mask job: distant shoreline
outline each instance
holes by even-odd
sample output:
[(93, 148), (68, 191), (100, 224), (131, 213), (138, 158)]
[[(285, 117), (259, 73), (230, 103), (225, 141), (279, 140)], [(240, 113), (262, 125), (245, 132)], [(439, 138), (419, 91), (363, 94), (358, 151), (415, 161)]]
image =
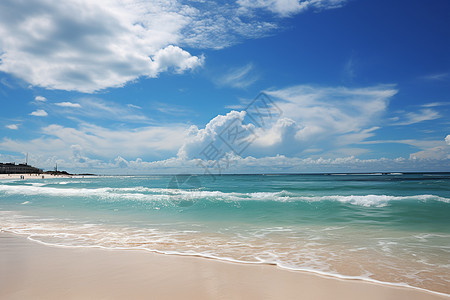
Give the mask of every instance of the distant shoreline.
[(37, 174), (0, 174), (0, 180), (5, 179), (25, 179), (23, 180), (32, 179), (37, 179), (56, 178), (71, 178), (75, 176), (76, 175), (57, 175), (41, 173), (41, 174), (35, 173)]

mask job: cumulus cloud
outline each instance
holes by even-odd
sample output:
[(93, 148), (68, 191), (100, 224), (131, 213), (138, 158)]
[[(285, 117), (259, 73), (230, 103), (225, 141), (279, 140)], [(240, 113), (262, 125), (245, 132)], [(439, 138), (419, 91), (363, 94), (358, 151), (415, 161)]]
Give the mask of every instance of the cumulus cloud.
[[(233, 157), (228, 167), (220, 170), (221, 174), (230, 173), (246, 173), (250, 171), (256, 173), (300, 173), (323, 172), (331, 173), (352, 172), (378, 172), (382, 170), (386, 172), (402, 172), (424, 170), (447, 171), (450, 164), (450, 159), (442, 160), (405, 159), (400, 157), (392, 159), (385, 158), (371, 159), (359, 159), (353, 156), (344, 156), (336, 158), (310, 158), (288, 157), (280, 155), (257, 158), (250, 156), (244, 157)], [(46, 159), (30, 153), (30, 163), (43, 168), (51, 169), (57, 163), (72, 172), (94, 172), (100, 174), (123, 174), (124, 172), (136, 174), (159, 174), (192, 173), (209, 175), (200, 163), (198, 159), (184, 160), (177, 157), (153, 161), (147, 161), (140, 158), (129, 160), (119, 155), (108, 161), (101, 160), (84, 157), (80, 160), (73, 160), (73, 158), (57, 159), (53, 157)], [(5, 161), (16, 161), (20, 159), (11, 157)]]
[[(212, 119), (204, 128), (200, 129), (194, 125), (189, 128), (188, 133), (183, 145), (178, 152), (178, 157), (185, 159), (201, 158), (207, 160), (216, 160), (228, 152), (234, 152), (241, 153), (242, 147), (248, 144), (254, 136), (254, 131), (255, 126), (252, 124), (246, 124), (242, 122), (246, 114), (243, 110), (242, 112), (232, 111), (225, 115), (219, 115)], [(244, 144), (237, 145), (236, 141), (243, 142)]]
[(11, 125), (6, 125), (5, 127), (12, 130), (18, 130), (18, 125), (16, 124), (9, 124)]
[(203, 60), (171, 44), (179, 42), (181, 29), (190, 19), (182, 14), (184, 7), (174, 1), (149, 2), (104, 0), (100, 1), (74, 0), (58, 2), (40, 0), (31, 2), (6, 0), (0, 2), (0, 17), (1, 59), (0, 70), (14, 75), (34, 85), (52, 89), (75, 90), (83, 92), (91, 92), (110, 87), (119, 87), (130, 81), (140, 77), (155, 77), (172, 67), (178, 73), (201, 66)]
[(35, 116), (43, 117), (48, 116), (48, 114), (45, 110), (39, 109), (35, 111), (34, 110), (31, 114), (30, 112), (30, 115)]
[(155, 78), (162, 72), (171, 72), (180, 73), (196, 69), (204, 63), (204, 59), (200, 52), (194, 55), (181, 48), (186, 46), (194, 49), (205, 48), (223, 48), (247, 38), (258, 38), (266, 35), (278, 27), (276, 20), (269, 21), (261, 20), (261, 16), (250, 12), (255, 8), (265, 8), (280, 16), (285, 16), (300, 12), (309, 7), (320, 8), (333, 8), (343, 4), (344, 0), (316, 0), (312, 1), (272, 0), (249, 1), (243, 0), (226, 4), (213, 1), (200, 1), (162, 0), (150, 1), (128, 0), (100, 0), (96, 1), (82, 0), (52, 1), (48, 0), (24, 1), (5, 0), (0, 2), (0, 71), (12, 74), (35, 86), (54, 89), (85, 92), (89, 93), (112, 87), (120, 87), (131, 81), (141, 78)]
[[(432, 170), (442, 170), (450, 165), (450, 135), (440, 140), (389, 140), (367, 141), (379, 128), (389, 101), (397, 92), (394, 86), (388, 85), (361, 88), (317, 87), (301, 85), (267, 92), (276, 106), (283, 112), (275, 118), (268, 119), (264, 126), (258, 125), (254, 110), (233, 111), (214, 117), (204, 126), (193, 126), (189, 128), (180, 124), (113, 129), (82, 123), (75, 128), (54, 124), (41, 128), (41, 137), (31, 140), (18, 140), (7, 138), (0, 139), (0, 150), (18, 152), (25, 148), (33, 154), (33, 161), (38, 162), (40, 167), (53, 167), (55, 162), (79, 172), (118, 173), (124, 172), (143, 173), (171, 173), (186, 172), (205, 173), (205, 166), (213, 166), (209, 171), (218, 173), (253, 172), (346, 172), (387, 170), (386, 171), (416, 171), (423, 167)], [(144, 115), (127, 105), (119, 106), (94, 98), (83, 98), (76, 101), (82, 104), (79, 109), (71, 110), (85, 114), (91, 113), (93, 117), (112, 118), (137, 118)], [(381, 143), (403, 143), (420, 149), (408, 158), (386, 159), (358, 159), (359, 155), (366, 153), (371, 149), (360, 146)], [(217, 163), (213, 160), (219, 160), (220, 170)], [(60, 107), (61, 111), (68, 108)]]
[[(255, 111), (232, 111), (226, 115), (220, 115), (212, 119), (204, 128), (200, 129), (196, 126), (191, 127), (187, 140), (179, 152), (179, 157), (188, 158), (205, 158), (204, 150), (213, 151), (211, 144), (223, 152), (232, 152), (243, 157), (248, 156), (262, 157), (277, 154), (292, 156), (299, 156), (311, 153), (311, 149), (321, 149), (314, 155), (336, 155), (336, 149), (344, 148), (349, 149), (349, 145), (359, 144), (370, 137), (374, 136), (383, 115), (390, 100), (398, 91), (392, 86), (387, 85), (363, 88), (317, 87), (302, 85), (279, 90), (268, 91), (267, 94), (273, 99), (273, 103), (281, 110), (282, 116), (267, 118), (265, 126), (256, 123)], [(230, 143), (226, 144), (228, 135), (232, 137), (235, 144), (230, 147)], [(354, 148), (351, 153), (363, 153), (366, 149)], [(236, 138), (239, 134), (240, 144), (236, 146)], [(242, 145), (246, 145), (245, 151), (241, 151)]]
[(55, 105), (62, 107), (77, 108), (81, 108), (81, 105), (79, 103), (65, 102), (61, 102), (59, 103), (55, 103)]
[(166, 47), (157, 51), (153, 58), (152, 72), (147, 75), (151, 77), (156, 77), (160, 72), (164, 72), (172, 68), (176, 73), (181, 73), (187, 70), (196, 68), (198, 66), (202, 65), (204, 60), (203, 56), (198, 57), (196, 56), (192, 56), (186, 51), (176, 46), (170, 45)]
[(129, 166), (127, 165), (129, 165), (127, 160), (126, 160), (120, 156), (119, 156), (114, 160), (116, 165), (120, 168), (125, 168)]
[(48, 100), (44, 97), (42, 96), (41, 96), (36, 96), (35, 98), (35, 102), (36, 101), (44, 102)]

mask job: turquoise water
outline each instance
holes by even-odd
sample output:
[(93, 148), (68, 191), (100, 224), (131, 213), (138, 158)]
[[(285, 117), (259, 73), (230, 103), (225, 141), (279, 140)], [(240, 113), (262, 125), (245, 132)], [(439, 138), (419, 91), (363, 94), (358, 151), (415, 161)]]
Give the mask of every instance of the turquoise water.
[(346, 278), (357, 278), (400, 285), (405, 285), (450, 294), (450, 174), (397, 174), (329, 175), (246, 175), (200, 176), (112, 176), (0, 181), (0, 230), (25, 235), (34, 240), (52, 245), (86, 247), (99, 247), (123, 249), (140, 249), (169, 254), (195, 255), (237, 262), (273, 264), (283, 268), (316, 272)]

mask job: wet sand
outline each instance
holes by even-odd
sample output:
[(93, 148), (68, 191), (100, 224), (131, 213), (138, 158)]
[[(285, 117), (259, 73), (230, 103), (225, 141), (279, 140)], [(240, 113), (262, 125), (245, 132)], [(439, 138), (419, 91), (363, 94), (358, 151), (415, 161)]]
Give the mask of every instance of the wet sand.
[(224, 262), (194, 257), (163, 255), (137, 250), (110, 250), (94, 248), (66, 248), (43, 245), (29, 240), (24, 237), (6, 233), (0, 233), (0, 299), (338, 299), (408, 299), (412, 300), (427, 299), (450, 299), (446, 296), (408, 288), (396, 287), (355, 280), (344, 280), (303, 272), (288, 271), (267, 265), (249, 265)]

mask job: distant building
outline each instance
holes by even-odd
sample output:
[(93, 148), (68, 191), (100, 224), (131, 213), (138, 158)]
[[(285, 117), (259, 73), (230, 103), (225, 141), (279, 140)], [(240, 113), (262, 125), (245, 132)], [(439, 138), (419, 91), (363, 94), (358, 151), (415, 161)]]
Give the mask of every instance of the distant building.
[(43, 170), (31, 166), (27, 164), (20, 164), (16, 165), (15, 163), (0, 163), (0, 174), (39, 174), (43, 172)]

